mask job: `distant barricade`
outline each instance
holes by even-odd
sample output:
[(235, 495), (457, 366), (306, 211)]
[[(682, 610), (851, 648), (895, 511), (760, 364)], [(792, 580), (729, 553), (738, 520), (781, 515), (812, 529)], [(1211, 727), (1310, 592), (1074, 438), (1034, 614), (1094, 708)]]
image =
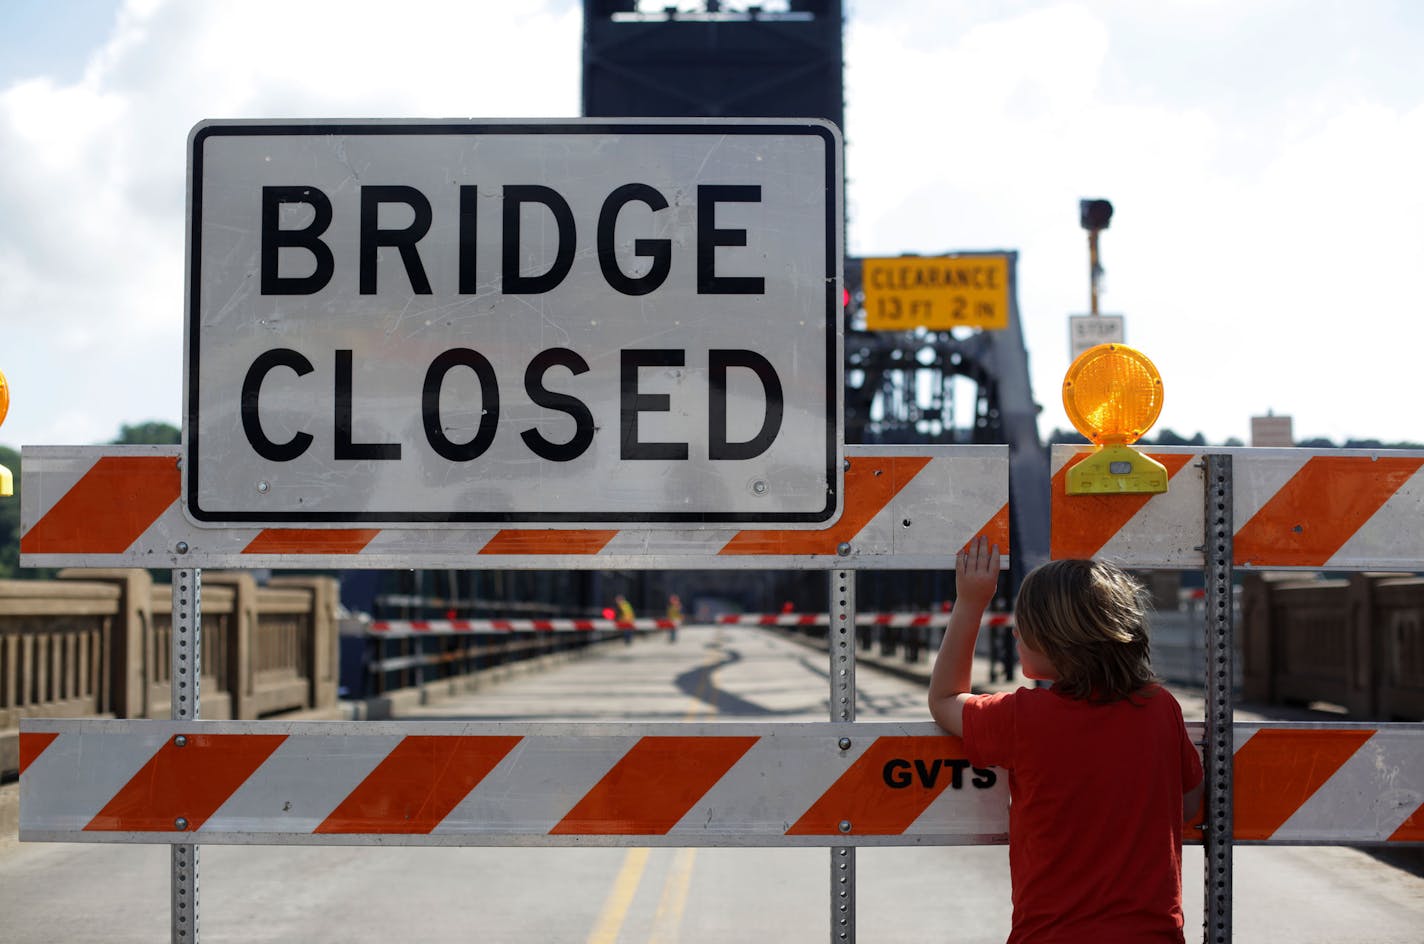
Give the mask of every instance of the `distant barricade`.
[(571, 653), (599, 643), (651, 632), (676, 630), (681, 622), (660, 618), (625, 620), (599, 618), (484, 618), (480, 619), (455, 619), (347, 620), (342, 627), (342, 686), (345, 697), (364, 700), (387, 695), (403, 689), (421, 691), (433, 683), (444, 682), (455, 688), (475, 683), (475, 676), (488, 670), (543, 657)]
[(480, 619), (458, 620), (372, 620), (366, 628), (366, 633), (390, 638), (418, 635), (483, 634), (505, 634), (523, 632), (588, 632), (629, 630), (644, 631), (677, 629), (681, 622), (662, 618), (641, 618), (632, 620), (557, 618), (544, 619)]
[[(881, 658), (893, 657), (902, 650), (904, 662), (911, 664), (918, 663), (926, 653), (936, 651), (950, 617), (949, 608), (939, 608), (932, 611), (860, 613), (855, 616), (856, 636), (859, 647), (866, 650), (878, 647)], [(982, 616), (977, 651), (991, 664), (991, 681), (997, 681), (1000, 674), (1012, 679), (1016, 657), (1012, 636), (1013, 618), (1012, 613), (990, 612)], [(830, 617), (829, 613), (807, 613), (783, 612), (762, 614), (725, 614), (716, 618), (717, 624), (798, 630), (804, 634), (820, 636), (829, 629)]]
[[(933, 612), (856, 614), (855, 622), (857, 627), (886, 627), (899, 628), (920, 627), (942, 629), (946, 627), (951, 613), (947, 610)], [(725, 614), (716, 618), (716, 622), (721, 625), (801, 627), (800, 626), (829, 626), (829, 613), (792, 613), (766, 614)], [(1013, 619), (1010, 613), (987, 613), (981, 621), (981, 629), (1012, 627)]]

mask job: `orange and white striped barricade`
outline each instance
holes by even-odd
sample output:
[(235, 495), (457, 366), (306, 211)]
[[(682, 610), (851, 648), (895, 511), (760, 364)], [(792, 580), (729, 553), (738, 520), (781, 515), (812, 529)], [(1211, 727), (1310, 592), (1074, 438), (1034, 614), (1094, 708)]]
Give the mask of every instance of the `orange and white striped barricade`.
[(995, 771), (970, 767), (959, 742), (930, 723), (891, 724), (599, 723), (24, 721), (21, 736), (21, 838), (26, 840), (173, 843), (508, 845), (818, 846), (960, 844), (1005, 841), (1007, 826), (1007, 782)]
[(188, 520), (182, 509), (178, 446), (26, 447), (23, 451), (21, 562), (26, 566), (185, 568), (422, 568), (501, 569), (527, 567), (575, 569), (921, 569), (950, 567), (956, 550), (981, 533), (1008, 550), (1008, 451), (1006, 446), (851, 446), (847, 446), (843, 510), (835, 524), (815, 530), (762, 530), (732, 527), (642, 528), (318, 527), (301, 528), (201, 527)]
[(1417, 723), (1235, 724), (1233, 763), (1233, 833), (1235, 842), (1314, 845), (1396, 845), (1424, 843), (1424, 727)]
[[(791, 613), (724, 614), (714, 620), (719, 625), (727, 625), (788, 628), (829, 625), (830, 613)], [(946, 610), (929, 612), (899, 612), (857, 613), (854, 620), (857, 627), (882, 626), (896, 628), (944, 628), (948, 626), (950, 611)], [(981, 629), (1012, 626), (1012, 614), (1000, 613), (986, 613), (981, 621)]]
[(1424, 745), (1411, 729), (1382, 728), (1368, 733), (1350, 725), (1325, 725), (1304, 734), (1232, 726), (1234, 673), (1232, 595), (1234, 569), (1424, 570), (1424, 452), (1397, 450), (1330, 450), (1250, 448), (1142, 448), (1169, 473), (1168, 491), (1163, 493), (1067, 495), (1067, 471), (1093, 451), (1089, 447), (1059, 446), (1052, 450), (1050, 555), (1053, 559), (1098, 557), (1139, 569), (1202, 570), (1205, 580), (1206, 721), (1202, 739), (1207, 791), (1202, 832), (1205, 848), (1205, 941), (1220, 944), (1231, 941), (1231, 898), (1232, 870), (1232, 844), (1238, 841), (1375, 843), (1424, 841), (1419, 829)]
[(365, 633), (369, 636), (385, 638), (462, 635), (508, 635), (514, 633), (588, 633), (630, 629), (639, 632), (674, 630), (680, 623), (664, 618), (637, 618), (630, 620), (595, 618), (534, 618), (530, 619), (450, 619), (414, 620), (373, 620), (365, 625)]
[[(447, 662), (447, 654), (428, 652), (422, 640), (457, 637), (483, 637), (498, 638), (542, 636), (562, 637), (577, 636), (585, 637), (605, 633), (674, 631), (679, 623), (665, 618), (637, 618), (633, 620), (594, 618), (512, 618), (498, 619), (371, 620), (364, 623), (364, 636), (376, 646), (368, 654), (364, 670), (372, 676), (413, 669), (420, 673), (427, 667)], [(402, 644), (402, 654), (388, 655), (382, 644), (388, 641)], [(417, 674), (417, 684), (423, 684), (423, 676)], [(413, 647), (403, 644), (416, 640)]]
[(1050, 555), (1054, 558), (1097, 557), (1140, 569), (1199, 570), (1204, 566), (1203, 509), (1206, 498), (1204, 459), (1207, 454), (1231, 459), (1233, 566), (1253, 569), (1420, 570), (1424, 565), (1424, 452), (1397, 450), (1328, 450), (1288, 448), (1144, 447), (1142, 451), (1164, 465), (1170, 476), (1166, 494), (1066, 495), (1066, 471), (1092, 452), (1086, 446), (1056, 445), (1052, 450)]
[[(22, 721), (20, 835), (24, 840), (228, 844), (816, 846), (985, 844), (1007, 842), (1007, 790), (1001, 772), (971, 767), (959, 742), (928, 723), (619, 724), (51, 721)], [(1393, 845), (1424, 842), (1424, 728), (1412, 723), (1261, 723), (1235, 725), (1234, 840), (1254, 844)], [(1201, 738), (1205, 725), (1190, 723), (1192, 737)]]
[[(729, 625), (785, 628), (829, 625), (830, 613), (813, 613), (785, 612), (781, 613), (754, 613), (724, 614), (715, 618), (718, 625)], [(947, 627), (949, 613), (942, 612), (878, 613), (857, 613), (855, 617), (856, 627), (879, 626), (890, 626), (896, 628), (925, 627)]]
[[(735, 526), (560, 528), (449, 526), (316, 527), (198, 526), (185, 515), (179, 448), (138, 446), (25, 448), (20, 559), (25, 566), (172, 568), (174, 627), (172, 642), (174, 723), (197, 723), (197, 640), (202, 568), (707, 569), (748, 570), (825, 570), (828, 574), (834, 627), (830, 630), (831, 722), (854, 721), (854, 646), (846, 636), (854, 617), (854, 570), (948, 568), (957, 549), (982, 533), (1009, 554), (1008, 449), (1003, 446), (846, 446), (840, 515), (829, 525), (808, 529), (767, 530)], [(171, 843), (175, 940), (197, 919), (196, 832), (178, 828), (157, 840)], [(111, 754), (121, 753), (126, 728), (101, 724), (89, 734), (94, 752), (114, 738)], [(908, 763), (915, 776), (936, 783), (945, 759), (939, 754)], [(832, 852), (833, 862), (850, 863), (854, 850), (841, 841)], [(844, 909), (853, 886), (838, 885), (832, 907)], [(50, 764), (47, 747), (26, 775), (34, 779)], [(160, 722), (130, 722), (141, 736)], [(29, 806), (44, 802), (42, 793), (30, 791)], [(831, 916), (844, 927), (850, 918), (842, 911)], [(579, 738), (598, 734), (585, 728)]]

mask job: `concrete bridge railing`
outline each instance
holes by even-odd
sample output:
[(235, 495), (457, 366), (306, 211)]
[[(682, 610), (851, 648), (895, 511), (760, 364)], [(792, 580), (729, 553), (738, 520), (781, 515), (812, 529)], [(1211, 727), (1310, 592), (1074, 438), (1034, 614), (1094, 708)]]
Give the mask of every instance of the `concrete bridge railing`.
[(1374, 720), (1424, 720), (1424, 578), (1406, 574), (1355, 573), (1343, 578), (1324, 579), (1312, 574), (1268, 573), (1247, 575), (1242, 586), (1243, 631), (1242, 635), (1243, 691), (1247, 698), (1270, 703), (1306, 703), (1322, 701), (1342, 706), (1352, 718)]
[[(21, 717), (168, 718), (171, 708), (171, 592), (167, 584), (155, 584), (146, 570), (64, 570), (57, 581), (0, 581), (0, 778), (18, 771), (18, 728)], [(259, 587), (249, 572), (203, 572), (201, 717), (213, 719), (254, 719), (271, 716), (338, 717), (337, 580), (329, 577), (280, 576)]]

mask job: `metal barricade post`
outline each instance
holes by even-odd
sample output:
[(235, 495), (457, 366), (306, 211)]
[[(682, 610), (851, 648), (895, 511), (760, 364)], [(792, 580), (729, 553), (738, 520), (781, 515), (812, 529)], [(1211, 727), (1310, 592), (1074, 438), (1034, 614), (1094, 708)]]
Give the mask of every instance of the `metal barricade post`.
[(1206, 479), (1204, 493), (1206, 605), (1206, 732), (1204, 746), (1204, 772), (1207, 784), (1203, 833), (1205, 849), (1204, 888), (1204, 940), (1212, 944), (1225, 944), (1231, 940), (1233, 809), (1233, 649), (1233, 500), (1231, 456), (1206, 455), (1203, 462)]
[[(835, 722), (854, 722), (856, 697), (855, 610), (856, 572), (840, 568), (830, 573), (830, 623), (827, 634), (830, 684), (830, 721)], [(856, 930), (856, 855), (854, 847), (841, 846), (830, 849), (831, 878), (830, 893), (831, 913), (831, 942), (854, 942)], [(842, 737), (837, 745), (843, 752), (852, 746), (849, 737)], [(840, 826), (842, 832), (849, 832), (854, 824), (843, 820)]]
[[(201, 569), (174, 569), (172, 574), (171, 693), (171, 717), (173, 721), (194, 721), (200, 718), (201, 636)], [(171, 941), (175, 944), (195, 944), (199, 939), (199, 862), (198, 845), (191, 843), (176, 843), (171, 846)], [(187, 737), (181, 734), (174, 737), (174, 747), (180, 749), (187, 745)], [(181, 817), (174, 822), (175, 831), (185, 831), (189, 824)]]

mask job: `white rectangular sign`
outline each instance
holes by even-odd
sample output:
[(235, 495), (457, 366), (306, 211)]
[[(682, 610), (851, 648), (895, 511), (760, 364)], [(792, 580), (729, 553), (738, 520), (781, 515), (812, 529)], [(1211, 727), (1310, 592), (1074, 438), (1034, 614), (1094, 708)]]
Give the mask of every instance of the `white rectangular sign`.
[(1087, 350), (1100, 344), (1111, 343), (1124, 344), (1124, 318), (1120, 315), (1069, 315), (1070, 344), (1070, 363)]
[(841, 140), (835, 127), (819, 120), (595, 120), (571, 121), (204, 122), (191, 133), (183, 498), (185, 512), (197, 525), (459, 525), (473, 522), (544, 527), (609, 525), (824, 527), (838, 516), (841, 502)]

